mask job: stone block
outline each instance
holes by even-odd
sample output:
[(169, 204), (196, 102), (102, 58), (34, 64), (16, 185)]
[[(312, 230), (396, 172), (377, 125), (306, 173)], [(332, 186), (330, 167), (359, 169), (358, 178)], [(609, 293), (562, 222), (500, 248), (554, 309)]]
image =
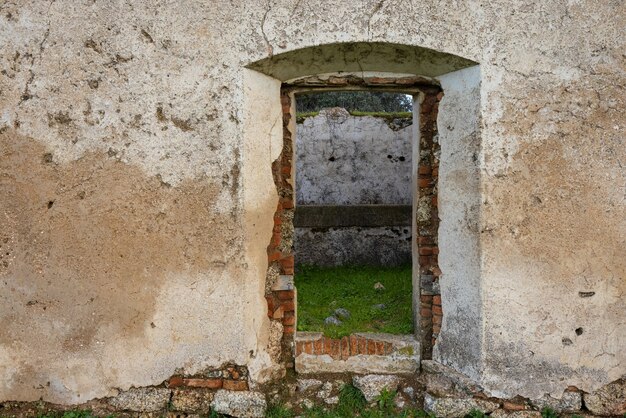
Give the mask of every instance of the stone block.
[(397, 376), (387, 375), (383, 375), (369, 374), (371, 375), (359, 376), (353, 376), (353, 382), (354, 386), (362, 391), (368, 403), (374, 401), (384, 389), (391, 392), (397, 390), (400, 382), (400, 380)]
[(518, 411), (507, 411), (503, 409), (499, 409), (495, 411), (489, 416), (492, 418), (541, 418), (542, 416), (539, 411), (526, 410)]
[(156, 388), (148, 387), (146, 388), (132, 388), (108, 400), (109, 404), (115, 408), (121, 410), (125, 410), (137, 412), (154, 412), (166, 409), (170, 399), (171, 393), (171, 389), (161, 388)]
[(236, 391), (221, 390), (217, 391), (211, 404), (211, 407), (215, 412), (241, 418), (264, 418), (267, 405), (265, 397), (262, 393), (249, 391)]
[(464, 417), (473, 410), (478, 410), (486, 414), (491, 413), (500, 407), (499, 403), (497, 402), (487, 400), (470, 398), (440, 398), (433, 396), (429, 393), (425, 393), (424, 400), (424, 410), (435, 415), (437, 418), (453, 418)]
[(594, 392), (584, 395), (584, 401), (587, 408), (596, 415), (622, 415), (626, 414), (626, 379), (620, 379), (605, 386)]
[(421, 362), (423, 374), (424, 382), (426, 386), (426, 391), (432, 395), (441, 397), (450, 396), (461, 398), (471, 397), (482, 392), (482, 387), (468, 377), (450, 368), (432, 360), (425, 360)]
[(549, 408), (558, 413), (567, 412), (576, 412), (580, 410), (582, 406), (582, 397), (581, 392), (565, 391), (560, 400), (547, 395), (539, 399), (533, 400), (530, 401), (531, 405), (537, 409), (542, 410), (545, 408)]
[(323, 383), (321, 380), (315, 379), (298, 379), (297, 382), (297, 390), (302, 393), (306, 392), (310, 390), (314, 390), (318, 389), (322, 387)]
[(171, 408), (176, 411), (185, 412), (208, 412), (210, 408), (210, 404), (214, 397), (214, 392), (208, 390), (196, 389), (175, 389), (173, 392), (171, 402)]

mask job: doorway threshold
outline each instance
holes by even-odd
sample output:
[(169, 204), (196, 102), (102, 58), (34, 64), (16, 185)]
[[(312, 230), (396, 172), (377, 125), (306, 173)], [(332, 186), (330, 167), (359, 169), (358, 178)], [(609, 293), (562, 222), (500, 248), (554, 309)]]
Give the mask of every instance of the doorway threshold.
[(418, 372), (420, 365), (420, 342), (412, 335), (400, 335), (380, 333), (355, 333), (349, 336), (337, 339), (326, 337), (320, 332), (296, 332), (295, 339), (295, 370), (300, 374), (337, 373), (351, 373), (366, 374), (370, 373), (385, 374), (412, 374)]

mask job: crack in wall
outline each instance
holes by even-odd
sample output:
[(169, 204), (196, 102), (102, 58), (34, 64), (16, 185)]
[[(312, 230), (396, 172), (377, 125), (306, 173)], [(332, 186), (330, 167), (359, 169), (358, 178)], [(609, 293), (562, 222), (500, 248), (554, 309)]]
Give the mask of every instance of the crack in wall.
[(268, 54), (270, 57), (273, 56), (273, 48), (269, 40), (265, 31), (265, 25), (267, 18), (268, 15), (271, 10), (272, 6), (270, 0), (268, 0), (264, 14), (261, 23), (261, 32), (263, 37), (266, 44)]

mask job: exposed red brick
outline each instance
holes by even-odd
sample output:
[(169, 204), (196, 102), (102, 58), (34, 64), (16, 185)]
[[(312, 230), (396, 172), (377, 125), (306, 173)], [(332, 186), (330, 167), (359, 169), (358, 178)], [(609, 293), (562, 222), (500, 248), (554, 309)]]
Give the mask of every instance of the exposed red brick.
[[(294, 317), (293, 314), (289, 314), (289, 317), (286, 313), (283, 319), (283, 325), (287, 325), (291, 326), (295, 325), (296, 321), (295, 315)], [(281, 305), (281, 309), (282, 311), (282, 307)]]
[(324, 345), (323, 350), (324, 354), (332, 355), (332, 340), (328, 338), (324, 337), (323, 338), (323, 343)]
[(168, 383), (168, 387), (179, 387), (184, 385), (184, 380), (182, 376), (173, 376), (169, 379)]
[(282, 306), (284, 312), (294, 312), (295, 310), (295, 305), (293, 301), (286, 301), (284, 302), (283, 302), (281, 306)]
[(295, 355), (297, 356), (301, 354), (303, 352), (304, 348), (303, 346), (304, 346), (303, 342), (299, 341), (300, 342), (296, 342), (295, 349), (296, 354)]
[(280, 260), (280, 263), (283, 268), (292, 268), (293, 270), (294, 264), (294, 257), (295, 256), (291, 255)]
[(432, 304), (433, 298), (433, 296), (431, 295), (420, 295), (420, 301), (423, 303), (428, 304)]
[(431, 318), (432, 316), (432, 309), (430, 308), (421, 308), (420, 311), (420, 316), (424, 318)]
[(519, 411), (524, 410), (526, 409), (526, 405), (522, 403), (519, 403), (505, 400), (504, 402), (503, 400), (503, 407), (505, 410), (514, 411)]
[(433, 298), (433, 304), (441, 306), (441, 295), (434, 295)]
[(294, 334), (295, 330), (296, 329), (292, 326), (285, 326), (283, 330), (283, 333), (287, 335)]
[(184, 385), (190, 387), (202, 388), (217, 389), (221, 388), (223, 384), (223, 380), (220, 378), (184, 378)]
[(385, 346), (384, 342), (380, 341), (377, 341), (376, 344), (376, 354), (379, 355), (384, 355), (385, 353)]
[(284, 301), (293, 300), (295, 296), (295, 292), (292, 290), (281, 290), (276, 292), (277, 296), (279, 300)]
[(342, 359), (346, 359), (351, 356), (350, 355), (350, 342), (349, 337), (346, 336), (341, 339), (341, 355)]
[(312, 341), (307, 341), (305, 342), (304, 343), (304, 352), (307, 354), (313, 354), (313, 345)]
[(375, 355), (376, 353), (376, 342), (368, 339), (367, 342), (367, 354), (371, 355)]
[(331, 352), (330, 354), (333, 359), (339, 359), (341, 355), (340, 340), (335, 339), (331, 339)]
[(368, 354), (367, 345), (367, 339), (366, 339), (363, 337), (359, 337), (358, 340), (358, 353), (361, 354)]
[(324, 351), (323, 344), (324, 346), (323, 339), (320, 338), (320, 339), (314, 341), (313, 344), (313, 348), (314, 354), (319, 355), (324, 354)]
[(243, 391), (248, 390), (248, 385), (247, 381), (241, 380), (224, 380), (223, 383), (223, 389), (235, 391)]
[(351, 355), (355, 355), (358, 354), (358, 340), (356, 336), (355, 335), (351, 335), (350, 338), (350, 353)]
[(276, 251), (274, 251), (269, 253), (268, 254), (268, 261), (271, 262), (278, 261), (281, 257), (281, 256), (280, 252)]
[(430, 178), (419, 178), (418, 181), (418, 187), (421, 188), (427, 188), (431, 186), (431, 183), (432, 179)]
[(442, 307), (437, 305), (433, 305), (433, 306), (432, 310), (434, 315), (443, 315)]
[(433, 243), (433, 238), (429, 236), (422, 236), (418, 237), (418, 244), (423, 245), (432, 245)]
[(432, 247), (422, 246), (420, 246), (418, 250), (419, 254), (422, 255), (430, 255), (434, 252), (433, 251)]
[(418, 169), (418, 174), (425, 175), (427, 175), (431, 174), (431, 167), (429, 166), (424, 165), (420, 165)]

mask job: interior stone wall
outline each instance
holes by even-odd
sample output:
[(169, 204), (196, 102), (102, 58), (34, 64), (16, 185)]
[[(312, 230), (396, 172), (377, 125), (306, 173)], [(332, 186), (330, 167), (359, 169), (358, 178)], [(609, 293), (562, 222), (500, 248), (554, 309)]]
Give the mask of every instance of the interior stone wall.
[[(300, 205), (336, 205), (340, 211), (344, 205), (378, 205), (382, 204), (411, 205), (413, 192), (412, 150), (414, 141), (411, 118), (352, 116), (345, 108), (322, 109), (317, 115), (298, 121), (295, 134), (296, 214)], [(294, 244), (295, 260), (297, 265), (333, 266), (348, 265), (370, 265), (393, 266), (410, 264), (412, 254), (410, 217), (407, 224), (372, 227), (364, 225), (358, 226), (334, 227), (325, 224), (314, 227), (303, 227), (296, 224)], [(354, 219), (357, 226), (359, 219)]]
[[(231, 363), (249, 367), (252, 385), (272, 376), (277, 367), (271, 355), (277, 333), (270, 327), (264, 295), (267, 253), (277, 201), (270, 165), (281, 151), (280, 82), (296, 76), (339, 71), (385, 71), (437, 77), (478, 63), (479, 85), (459, 74), (450, 83), (475, 91), (478, 120), (440, 119), (439, 132), (452, 132), (479, 152), (451, 159), (477, 167), (471, 177), (451, 164), (440, 170), (441, 181), (472, 184), (472, 203), (440, 209), (443, 230), (479, 237), (467, 284), (478, 298), (467, 308), (454, 286), (443, 287), (444, 280), (468, 273), (453, 262), (453, 241), (440, 234), (442, 300), (446, 316), (435, 349), (442, 361), (479, 379), (492, 394), (538, 397), (547, 392), (559, 396), (569, 384), (588, 392), (625, 375), (625, 210), (624, 64), (626, 5), (620, 1), (567, 0), (550, 2), (528, 0), (396, 2), (378, 0), (307, 2), (297, 0), (163, 3), (56, 0), (51, 2), (21, 0), (0, 4), (0, 217), (3, 255), (0, 268), (0, 362), (0, 399), (74, 403), (137, 386), (158, 384), (182, 368), (189, 374)], [(474, 344), (454, 343), (453, 318), (470, 314)], [(467, 123), (481, 128), (475, 137), (462, 134)], [(457, 105), (443, 100), (439, 115)], [(250, 70), (246, 65), (274, 56)], [(457, 214), (470, 222), (451, 222)]]
[(396, 119), (395, 124), (393, 118), (365, 116), (351, 116), (344, 108), (323, 109), (317, 116), (306, 118), (297, 124), (295, 149), (296, 155), (296, 205), (308, 205), (402, 204), (407, 205), (412, 204), (412, 158), (413, 132), (411, 119)]

